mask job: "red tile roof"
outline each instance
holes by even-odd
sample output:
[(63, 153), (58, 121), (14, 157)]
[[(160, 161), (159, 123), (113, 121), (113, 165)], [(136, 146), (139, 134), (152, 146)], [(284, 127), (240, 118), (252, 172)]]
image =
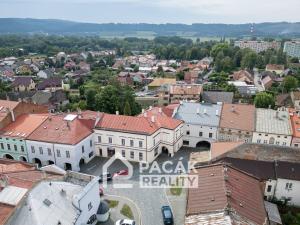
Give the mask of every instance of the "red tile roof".
[[(79, 119), (77, 116), (73, 121), (68, 121), (64, 119), (68, 114), (60, 114), (58, 115), (49, 115), (48, 119), (37, 128), (27, 139), (30, 140), (45, 142), (65, 144), (71, 145), (75, 145), (88, 136), (93, 133), (94, 119)], [(75, 113), (70, 115), (76, 115)]]
[(20, 116), (16, 119), (17, 120), (4, 127), (1, 131), (2, 135), (10, 137), (25, 138), (27, 137), (36, 129), (47, 119), (48, 115), (46, 114), (24, 114)]
[(295, 113), (291, 110), (290, 116), (293, 132), (293, 137), (295, 137), (300, 138), (300, 114), (298, 117), (297, 113)]
[[(260, 183), (256, 178), (229, 166), (219, 164), (215, 165), (210, 165), (197, 169), (197, 173), (199, 181), (199, 188), (190, 188), (188, 192), (187, 209), (187, 215), (193, 215), (218, 212), (223, 211), (227, 211), (234, 222), (233, 224), (239, 224), (239, 217), (243, 221), (245, 220), (258, 225), (263, 225), (267, 219), (267, 215), (265, 209), (263, 195), (261, 190)], [(237, 217), (233, 214), (239, 215)]]
[[(138, 133), (150, 135), (157, 131), (158, 129), (163, 128), (170, 129), (174, 129), (180, 125), (182, 121), (174, 119), (164, 116), (149, 112), (147, 112), (147, 116), (145, 118), (144, 114), (136, 117), (130, 116), (119, 115), (107, 114), (102, 115), (100, 120), (96, 126), (98, 128), (108, 130), (114, 130), (123, 132)], [(154, 123), (150, 120), (153, 115), (154, 117)]]
[[(3, 175), (7, 179), (8, 185), (28, 189), (30, 190), (35, 184), (43, 179), (52, 178), (57, 178), (62, 176), (40, 171), (36, 169), (35, 165), (23, 162), (11, 160), (4, 159), (0, 159), (0, 179)], [(10, 206), (6, 204), (0, 202), (0, 225), (4, 225), (12, 214), (13, 214), (17, 206)], [(0, 190), (1, 192), (1, 187)]]
[(239, 104), (230, 104), (224, 103), (226, 104), (223, 104), (220, 122), (220, 127), (223, 128), (228, 128), (241, 130), (246, 131), (254, 131), (255, 127), (255, 108), (253, 105)]

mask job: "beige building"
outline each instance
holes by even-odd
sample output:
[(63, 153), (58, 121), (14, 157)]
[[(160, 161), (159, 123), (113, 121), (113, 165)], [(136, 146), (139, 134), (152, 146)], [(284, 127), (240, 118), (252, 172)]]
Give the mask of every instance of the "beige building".
[(271, 64), (267, 64), (266, 67), (266, 71), (267, 71), (278, 74), (278, 75), (283, 74), (284, 70), (284, 65)]
[(255, 129), (255, 108), (253, 105), (235, 104), (223, 104), (220, 121), (220, 125), (218, 131), (218, 141), (241, 141), (249, 143), (252, 141), (252, 135)]
[(202, 85), (196, 84), (173, 84), (175, 85), (170, 85), (169, 90), (169, 102), (172, 103), (177, 103), (182, 100), (188, 100), (188, 101), (192, 100), (199, 101), (200, 99), (200, 95), (202, 92)]

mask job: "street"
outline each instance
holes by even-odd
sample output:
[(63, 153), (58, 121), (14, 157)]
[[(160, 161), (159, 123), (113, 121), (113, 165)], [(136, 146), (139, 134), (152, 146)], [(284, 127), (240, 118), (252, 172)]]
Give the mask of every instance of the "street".
[[(107, 184), (107, 186), (104, 190), (104, 196), (109, 195), (125, 197), (133, 201), (136, 205), (141, 214), (142, 225), (156, 225), (163, 224), (161, 212), (161, 207), (165, 205), (170, 205), (174, 215), (174, 225), (182, 225), (184, 221), (186, 196), (186, 190), (183, 190), (182, 194), (179, 196), (170, 195), (168, 188), (140, 188), (139, 163), (133, 163), (133, 177), (129, 180), (124, 180), (116, 179), (112, 182)], [(174, 165), (169, 167), (174, 169), (179, 161), (187, 168), (189, 157), (191, 153), (198, 150), (182, 149), (176, 153), (174, 157), (170, 158), (168, 156), (164, 155), (159, 156), (156, 161), (160, 165), (167, 160), (174, 163)], [(109, 160), (105, 158), (96, 157), (82, 168), (82, 172), (94, 175), (100, 175), (102, 172), (102, 166)], [(120, 160), (116, 160), (109, 168), (109, 172), (112, 174), (123, 169), (127, 169), (125, 165)], [(132, 184), (132, 188), (114, 188), (112, 184), (120, 184), (125, 182)]]

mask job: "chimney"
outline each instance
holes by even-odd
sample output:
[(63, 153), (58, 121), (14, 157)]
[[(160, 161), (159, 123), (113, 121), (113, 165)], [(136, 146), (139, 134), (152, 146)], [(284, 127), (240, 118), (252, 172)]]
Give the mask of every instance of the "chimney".
[(13, 110), (8, 108), (9, 112), (10, 112), (12, 121), (14, 122), (15, 120), (15, 116)]
[(155, 123), (155, 117), (153, 116), (151, 116), (151, 122), (154, 123)]
[(144, 112), (144, 117), (147, 117), (147, 112)]
[(96, 126), (100, 120), (100, 112), (97, 112), (96, 117), (95, 123), (94, 126), (95, 128)]
[(142, 109), (142, 113), (145, 113), (145, 109)]
[(219, 112), (217, 108), (216, 112), (216, 116), (219, 116)]
[(152, 106), (151, 107), (150, 105), (149, 110), (152, 110)]
[(180, 101), (180, 105), (184, 104), (183, 103), (183, 101)]
[(119, 115), (119, 111), (116, 111), (116, 115)]
[(201, 109), (197, 108), (197, 114), (200, 114), (200, 110)]
[(268, 108), (271, 109), (271, 105), (269, 105)]
[(162, 108), (160, 106), (158, 110), (160, 114), (161, 112), (162, 114)]
[(279, 113), (280, 112), (276, 111), (276, 116), (277, 120), (279, 117)]
[(203, 113), (206, 114), (207, 112), (206, 108), (204, 108)]

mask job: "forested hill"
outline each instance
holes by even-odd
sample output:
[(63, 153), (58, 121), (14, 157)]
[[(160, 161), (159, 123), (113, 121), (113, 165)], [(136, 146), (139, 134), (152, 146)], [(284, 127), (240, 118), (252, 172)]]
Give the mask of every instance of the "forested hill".
[[(251, 24), (194, 24), (190, 25), (182, 24), (146, 24), (142, 23), (134, 24), (115, 24), (111, 23), (105, 24), (87, 23), (83, 23), (60, 20), (25, 19), (9, 18), (0, 18), (0, 34), (21, 33), (35, 33), (58, 34), (78, 34), (82, 35), (97, 34), (116, 36), (127, 36), (131, 35), (134, 36), (144, 32), (154, 36), (172, 36), (176, 35), (181, 36), (224, 36), (231, 37), (246, 36), (250, 35)], [(264, 23), (254, 24), (254, 31), (256, 36), (296, 36), (300, 37), (300, 22), (296, 23), (279, 22), (277, 23)]]

